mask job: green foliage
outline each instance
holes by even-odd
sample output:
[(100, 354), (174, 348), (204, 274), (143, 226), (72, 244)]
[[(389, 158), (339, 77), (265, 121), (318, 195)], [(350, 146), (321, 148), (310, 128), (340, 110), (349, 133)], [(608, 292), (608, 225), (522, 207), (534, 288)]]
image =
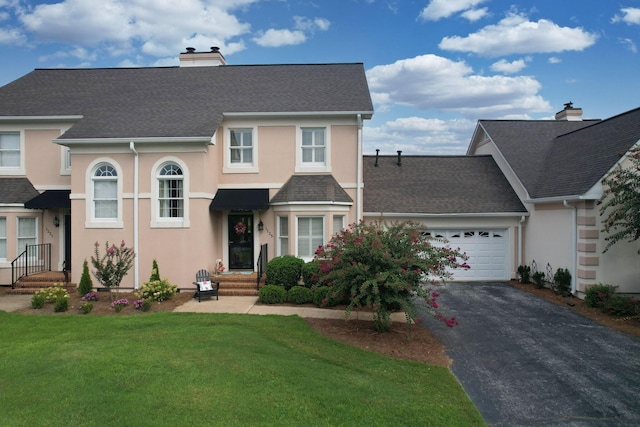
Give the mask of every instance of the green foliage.
[(603, 223), (603, 231), (609, 234), (604, 238), (608, 242), (603, 251), (606, 252), (611, 246), (620, 241), (634, 242), (640, 237), (640, 173), (640, 149), (636, 148), (629, 152), (628, 158), (632, 165), (628, 168), (619, 167), (612, 171), (603, 181), (604, 190), (600, 212), (601, 216), (606, 216)]
[(314, 288), (319, 285), (320, 269), (320, 264), (318, 260), (313, 260), (306, 263), (302, 266), (302, 277), (304, 284), (307, 288)]
[(154, 259), (152, 263), (152, 269), (151, 274), (149, 280), (149, 282), (161, 280), (158, 265), (156, 259)]
[(68, 294), (64, 296), (61, 296), (56, 299), (54, 303), (54, 311), (57, 312), (65, 312), (68, 310), (69, 304)]
[(135, 256), (133, 249), (125, 247), (124, 239), (118, 248), (114, 245), (109, 246), (109, 241), (105, 242), (105, 254), (101, 256), (99, 252), (99, 243), (95, 242), (95, 255), (91, 257), (91, 262), (94, 269), (93, 274), (102, 286), (110, 290), (113, 288), (118, 288), (123, 278), (133, 265), (133, 260)]
[(93, 303), (89, 302), (84, 302), (86, 303), (83, 303), (78, 306), (78, 310), (83, 314), (87, 314), (91, 312), (93, 308)]
[(605, 299), (603, 302), (602, 309), (603, 312), (614, 316), (634, 316), (640, 314), (640, 305), (637, 299), (634, 298), (627, 295), (615, 294), (610, 297)]
[(88, 263), (86, 258), (83, 263), (83, 269), (82, 273), (78, 287), (78, 293), (81, 295), (85, 295), (93, 291), (93, 284), (89, 272)]
[(287, 291), (284, 286), (274, 285), (264, 285), (259, 291), (258, 296), (260, 301), (265, 304), (280, 304), (286, 302), (287, 298)]
[(141, 286), (138, 292), (139, 297), (146, 300), (159, 302), (167, 300), (176, 294), (178, 287), (169, 283), (167, 279), (148, 281)]
[(517, 268), (517, 272), (518, 274), (520, 279), (519, 279), (521, 283), (530, 283), (530, 278), (531, 270), (529, 266), (525, 265), (521, 265)]
[(46, 303), (46, 299), (44, 295), (42, 294), (36, 293), (32, 296), (31, 303), (32, 308), (37, 309), (41, 309), (44, 305)]
[(606, 284), (599, 284), (589, 287), (585, 292), (585, 296), (584, 300), (586, 306), (595, 308), (599, 307), (603, 307), (605, 300), (611, 298), (616, 292), (617, 286)]
[[(348, 301), (347, 312), (360, 307), (372, 307), (375, 311), (375, 328), (379, 330), (390, 330), (390, 313), (398, 308), (407, 314), (408, 323), (416, 316), (415, 297), (423, 298), (431, 308), (435, 308), (430, 289), (425, 285), (428, 280), (444, 280), (450, 277), (449, 269), (462, 268), (470, 268), (464, 261), (468, 258), (458, 251), (445, 246), (432, 244), (431, 238), (425, 235), (420, 225), (412, 222), (394, 223), (368, 223), (360, 222), (334, 236), (329, 243), (316, 251), (316, 259), (319, 260), (321, 273), (320, 282), (331, 286), (331, 292), (329, 296), (340, 300), (344, 296)], [(436, 312), (436, 317), (446, 321), (442, 315)]]
[(533, 281), (536, 287), (540, 289), (544, 287), (545, 281), (545, 274), (546, 273), (537, 271), (532, 276)]
[(303, 259), (290, 255), (286, 255), (274, 258), (268, 262), (266, 270), (266, 283), (274, 285), (281, 285), (288, 289), (297, 285), (300, 278), (301, 277), (302, 267), (305, 263)]
[(313, 298), (313, 291), (307, 287), (299, 286), (291, 287), (287, 293), (287, 298), (289, 302), (296, 304), (306, 304), (312, 302)]
[(53, 303), (59, 298), (63, 297), (68, 298), (69, 296), (67, 291), (62, 283), (56, 283), (53, 287), (45, 288), (38, 291), (34, 294), (34, 296), (38, 295), (43, 297), (47, 303)]
[(553, 291), (557, 294), (562, 295), (566, 295), (570, 294), (571, 286), (571, 275), (568, 269), (559, 268), (554, 275), (554, 280), (551, 286)]
[(329, 295), (331, 291), (331, 288), (327, 286), (318, 286), (313, 292), (312, 303), (318, 307), (324, 307), (329, 306), (330, 302)]

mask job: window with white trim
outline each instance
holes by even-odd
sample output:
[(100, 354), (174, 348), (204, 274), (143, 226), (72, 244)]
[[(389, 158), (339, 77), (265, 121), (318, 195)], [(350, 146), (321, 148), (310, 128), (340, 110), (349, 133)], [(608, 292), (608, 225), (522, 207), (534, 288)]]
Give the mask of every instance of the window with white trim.
[(326, 165), (326, 157), (327, 148), (325, 134), (325, 128), (301, 128), (302, 136), (301, 146), (302, 152), (302, 165), (321, 166)]
[(66, 172), (71, 170), (71, 155), (69, 147), (63, 147), (63, 168)]
[(20, 253), (25, 250), (27, 245), (36, 245), (38, 240), (37, 231), (37, 219), (33, 217), (17, 217), (17, 252)]
[(278, 216), (278, 256), (289, 255), (289, 221), (287, 216)]
[(233, 165), (246, 165), (250, 166), (253, 165), (253, 134), (252, 129), (230, 129), (229, 152), (230, 163)]
[(309, 260), (313, 258), (318, 247), (324, 245), (324, 217), (321, 216), (298, 217), (297, 222), (298, 231), (297, 232), (298, 251), (297, 256)]
[(6, 221), (6, 217), (0, 217), (0, 259), (6, 259), (7, 257), (7, 236)]
[(335, 234), (339, 234), (345, 227), (345, 216), (343, 215), (333, 215), (333, 228), (332, 232), (335, 236)]
[(184, 176), (181, 167), (175, 163), (170, 162), (163, 165), (160, 169), (157, 176), (158, 184), (158, 216), (162, 219), (182, 219), (184, 216)]
[(4, 132), (0, 134), (0, 168), (19, 168), (21, 165), (21, 161), (20, 132)]
[(114, 167), (110, 164), (106, 163), (102, 163), (96, 167), (92, 175), (93, 197), (93, 218), (99, 220), (116, 220), (118, 216), (118, 176)]

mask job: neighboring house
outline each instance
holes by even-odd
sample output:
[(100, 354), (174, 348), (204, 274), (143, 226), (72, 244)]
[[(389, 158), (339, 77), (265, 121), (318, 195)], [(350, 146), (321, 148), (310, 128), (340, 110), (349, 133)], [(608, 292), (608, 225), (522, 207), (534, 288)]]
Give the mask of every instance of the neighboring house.
[(374, 112), (362, 64), (228, 65), (216, 47), (210, 52), (195, 52), (192, 48), (180, 55), (180, 67), (92, 69), (38, 69), (0, 89), (0, 284), (11, 283), (10, 263), (29, 244), (51, 244), (53, 270), (70, 264), (73, 278), (80, 278), (83, 261), (91, 258), (97, 241), (102, 252), (105, 240), (119, 245), (122, 240), (137, 252), (135, 268), (125, 278), (122, 287), (137, 287), (149, 278), (153, 258), (158, 261), (162, 276), (181, 287), (190, 287), (197, 269), (213, 269), (219, 258), (230, 271), (253, 271), (262, 246), (268, 244), (269, 258), (288, 253), (310, 260), (317, 246), (327, 242), (333, 233), (361, 216), (362, 197), (362, 125)]
[(567, 268), (572, 275), (572, 292), (580, 297), (591, 284), (606, 283), (618, 286), (621, 293), (640, 293), (638, 251), (640, 243), (619, 242), (603, 254), (606, 243), (598, 203), (603, 195), (602, 180), (615, 166), (626, 163), (626, 153), (640, 142), (640, 108), (603, 120), (581, 120), (582, 110), (569, 104), (556, 115), (556, 120), (480, 120), (472, 137), (466, 156), (442, 157), (398, 156), (394, 166), (393, 157), (381, 156), (377, 168), (375, 157), (366, 156), (364, 160), (364, 219), (388, 218), (409, 219), (421, 222), (431, 234), (449, 239), (452, 246), (459, 246), (471, 256), (469, 272), (455, 272), (456, 279), (515, 279), (518, 265), (535, 263), (539, 271), (546, 272), (549, 265), (552, 275), (559, 268)]

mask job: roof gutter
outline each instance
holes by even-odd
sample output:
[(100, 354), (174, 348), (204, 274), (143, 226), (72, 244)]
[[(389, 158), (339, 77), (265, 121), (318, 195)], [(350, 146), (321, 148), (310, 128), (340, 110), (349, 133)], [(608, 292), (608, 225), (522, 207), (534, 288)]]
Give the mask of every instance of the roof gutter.
[(110, 143), (113, 144), (122, 144), (128, 146), (132, 142), (139, 144), (144, 143), (206, 143), (213, 144), (212, 140), (212, 136), (195, 136), (193, 137), (147, 137), (125, 138), (68, 138), (58, 138), (53, 140), (54, 143), (67, 146), (80, 144), (91, 145), (98, 145)]
[(278, 111), (276, 112), (224, 112), (222, 117), (231, 118), (239, 117), (237, 118), (258, 117), (301, 117), (309, 116), (307, 117), (330, 116), (350, 116), (357, 115), (362, 117), (362, 119), (370, 119), (373, 115), (373, 111), (310, 111), (292, 112)]
[(441, 214), (427, 213), (417, 213), (413, 212), (403, 213), (379, 212), (364, 212), (364, 217), (404, 218), (408, 217), (421, 218), (448, 218), (471, 217), (524, 217), (529, 216), (529, 212), (506, 212), (484, 213), (445, 213)]
[(85, 116), (79, 115), (61, 115), (59, 116), (0, 116), (0, 122), (58, 122), (62, 121), (66, 122), (73, 121), (77, 121), (81, 120)]

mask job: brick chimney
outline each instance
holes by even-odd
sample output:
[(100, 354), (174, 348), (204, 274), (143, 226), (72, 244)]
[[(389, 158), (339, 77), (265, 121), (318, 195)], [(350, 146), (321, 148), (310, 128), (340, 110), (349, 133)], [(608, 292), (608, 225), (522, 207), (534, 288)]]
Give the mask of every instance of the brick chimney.
[(575, 121), (582, 121), (582, 108), (574, 108), (572, 102), (567, 102), (569, 103), (564, 104), (564, 109), (556, 113), (555, 118), (556, 120)]
[(179, 57), (180, 63), (180, 67), (209, 66), (215, 66), (226, 65), (226, 60), (220, 52), (218, 47), (211, 47), (211, 51), (207, 52), (196, 52), (196, 49), (191, 47), (187, 47), (186, 52), (180, 53)]

